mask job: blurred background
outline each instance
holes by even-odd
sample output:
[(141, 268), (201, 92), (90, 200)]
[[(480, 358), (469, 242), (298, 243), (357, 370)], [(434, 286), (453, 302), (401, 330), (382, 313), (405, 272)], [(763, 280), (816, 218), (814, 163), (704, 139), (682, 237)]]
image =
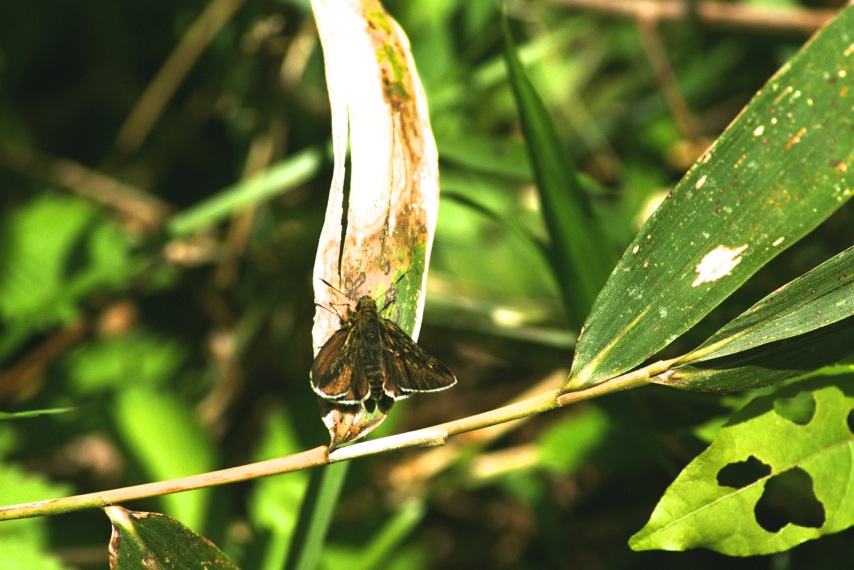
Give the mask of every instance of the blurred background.
[[(192, 474), (297, 452), (329, 441), (307, 380), (312, 360), (312, 269), (332, 171), (323, 151), (330, 137), (322, 58), (308, 1), (242, 0), (67, 3), (37, 1), (0, 3), (0, 412), (69, 409), (0, 423), (0, 505), (36, 500)], [(707, 445), (708, 426), (717, 425), (748, 396), (716, 397), (645, 388), (460, 438), (439, 451), (395, 453), (353, 462), (320, 565), (398, 568), (720, 568), (845, 568), (854, 555), (851, 530), (771, 557), (728, 559), (711, 552), (632, 553), (626, 540), (642, 527), (668, 483)], [(580, 323), (565, 317), (553, 273), (535, 245), (547, 237), (503, 61), (500, 6), (492, 0), (396, 0), (383, 3), (408, 34), (427, 96), (441, 160), (442, 195), (421, 344), (455, 371), (460, 383), (452, 390), (401, 402), (373, 437), (469, 416), (560, 385), (567, 373)], [(652, 208), (769, 78), (843, 2), (782, 0), (735, 2), (717, 12), (672, 13), (652, 8), (672, 3), (544, 0), (505, 4), (519, 53), (542, 96), (620, 255)], [(215, 541), (243, 568), (280, 568), (308, 480), (306, 472), (122, 505), (166, 513)], [(0, 561), (32, 557), (14, 568), (103, 568), (110, 522), (98, 511), (0, 524)], [(743, 289), (668, 351), (684, 352), (773, 289), (852, 243), (852, 226), (841, 213), (761, 272)]]

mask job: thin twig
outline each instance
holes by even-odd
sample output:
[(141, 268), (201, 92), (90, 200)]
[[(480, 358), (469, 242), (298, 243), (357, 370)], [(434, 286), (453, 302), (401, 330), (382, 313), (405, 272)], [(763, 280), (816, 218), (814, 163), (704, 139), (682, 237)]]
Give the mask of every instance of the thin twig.
[(157, 74), (146, 88), (117, 135), (116, 145), (120, 152), (127, 154), (134, 154), (147, 136), (189, 71), (218, 32), (242, 4), (244, 0), (213, 0), (187, 31), (180, 42), (169, 56)]
[(680, 90), (665, 50), (662, 44), (656, 28), (656, 21), (645, 18), (638, 18), (638, 27), (644, 48), (648, 58), (653, 68), (656, 79), (668, 105), (684, 137), (690, 142), (693, 147), (700, 147), (700, 141), (695, 123), (687, 104)]
[(81, 318), (53, 333), (29, 352), (14, 365), (3, 372), (0, 376), (0, 401), (15, 397), (23, 397), (25, 391), (30, 393), (40, 390), (42, 383), (38, 380), (44, 373), (49, 364), (64, 353), (89, 331), (89, 320)]
[(635, 18), (647, 18), (653, 20), (682, 20), (693, 18), (709, 26), (736, 29), (746, 29), (776, 34), (789, 33), (811, 34), (825, 24), (837, 14), (838, 10), (826, 9), (784, 8), (712, 1), (660, 0), (548, 0), (554, 4), (571, 8)]
[[(519, 420), (509, 421), (462, 435), (443, 447), (412, 456), (409, 460), (398, 464), (387, 470), (387, 480), (393, 488), (404, 489), (406, 493), (445, 470), (456, 461), (465, 450), (478, 449), (483, 447), (521, 425), (532, 416), (528, 416)], [(560, 368), (513, 400), (510, 404), (520, 402), (557, 388), (566, 380), (569, 371)]]
[(648, 384), (651, 376), (663, 372), (672, 361), (654, 363), (644, 368), (612, 379), (582, 390), (561, 395), (559, 390), (552, 390), (523, 401), (483, 413), (423, 429), (354, 444), (334, 451), (330, 457), (327, 447), (323, 446), (289, 456), (177, 479), (50, 500), (0, 507), (0, 521), (14, 519), (57, 514), (106, 506), (126, 501), (220, 485), (289, 472), (343, 460), (348, 460), (400, 449), (442, 444), (448, 436), (483, 428), (522, 418), (595, 397)]
[(133, 226), (143, 232), (159, 227), (174, 209), (167, 203), (133, 186), (72, 160), (53, 157), (39, 152), (32, 148), (5, 144), (0, 147), (0, 164), (28, 176), (66, 188), (100, 205), (116, 212), (123, 218), (131, 222)]
[(93, 508), (99, 508), (126, 501), (192, 490), (294, 471), (327, 463), (326, 447), (322, 446), (307, 451), (284, 457), (187, 477), (68, 497), (10, 506), (0, 508), (0, 521), (64, 513)]

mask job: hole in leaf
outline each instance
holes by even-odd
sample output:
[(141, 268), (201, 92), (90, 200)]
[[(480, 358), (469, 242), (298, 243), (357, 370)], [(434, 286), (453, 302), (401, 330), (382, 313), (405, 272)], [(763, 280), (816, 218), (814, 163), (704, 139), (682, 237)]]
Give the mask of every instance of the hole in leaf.
[(814, 397), (811, 392), (801, 392), (791, 398), (780, 398), (774, 401), (774, 408), (777, 413), (784, 418), (798, 425), (806, 425), (811, 421), (815, 413), (816, 405)]
[(825, 513), (822, 503), (815, 497), (811, 476), (801, 468), (796, 467), (773, 477), (766, 483), (763, 495), (756, 505), (755, 512), (757, 523), (769, 532), (777, 532), (790, 523), (800, 526), (818, 528), (825, 523)]
[(854, 435), (854, 409), (852, 409), (849, 413), (847, 417), (847, 423), (849, 431), (853, 433)]
[(718, 484), (722, 486), (731, 487), (739, 489), (745, 487), (770, 474), (772, 468), (751, 455), (747, 460), (727, 465), (720, 469), (717, 476)]

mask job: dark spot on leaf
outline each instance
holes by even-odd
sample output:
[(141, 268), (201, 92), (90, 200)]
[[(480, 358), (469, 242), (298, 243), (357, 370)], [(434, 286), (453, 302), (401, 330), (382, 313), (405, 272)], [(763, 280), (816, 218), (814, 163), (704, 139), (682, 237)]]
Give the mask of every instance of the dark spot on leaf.
[(756, 522), (769, 532), (777, 532), (788, 524), (792, 524), (804, 527), (819, 528), (825, 523), (825, 514), (823, 506), (814, 494), (812, 480), (809, 474), (798, 466), (771, 478), (766, 484), (764, 492), (757, 504), (755, 510)]
[(812, 392), (801, 392), (791, 398), (781, 398), (774, 401), (774, 409), (780, 416), (798, 425), (806, 425), (811, 421), (815, 413), (816, 405)]
[(852, 409), (849, 413), (847, 417), (847, 423), (849, 431), (853, 434), (854, 434), (854, 409)]
[(717, 479), (719, 485), (739, 489), (745, 487), (770, 474), (771, 467), (752, 456), (745, 461), (730, 464), (725, 466), (718, 472)]

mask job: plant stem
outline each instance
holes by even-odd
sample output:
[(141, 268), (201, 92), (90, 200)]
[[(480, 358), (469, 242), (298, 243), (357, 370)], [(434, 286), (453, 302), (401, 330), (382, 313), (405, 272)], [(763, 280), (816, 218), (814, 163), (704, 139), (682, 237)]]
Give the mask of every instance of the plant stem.
[(449, 436), (484, 428), (526, 417), (603, 395), (649, 384), (653, 376), (666, 372), (673, 360), (653, 363), (644, 368), (622, 375), (582, 390), (561, 394), (560, 390), (551, 390), (525, 400), (482, 413), (431, 427), (341, 447), (329, 453), (325, 445), (288, 456), (187, 477), (56, 499), (0, 507), (0, 521), (64, 513), (93, 508), (100, 508), (121, 502), (264, 477), (386, 452), (398, 449), (443, 445)]

